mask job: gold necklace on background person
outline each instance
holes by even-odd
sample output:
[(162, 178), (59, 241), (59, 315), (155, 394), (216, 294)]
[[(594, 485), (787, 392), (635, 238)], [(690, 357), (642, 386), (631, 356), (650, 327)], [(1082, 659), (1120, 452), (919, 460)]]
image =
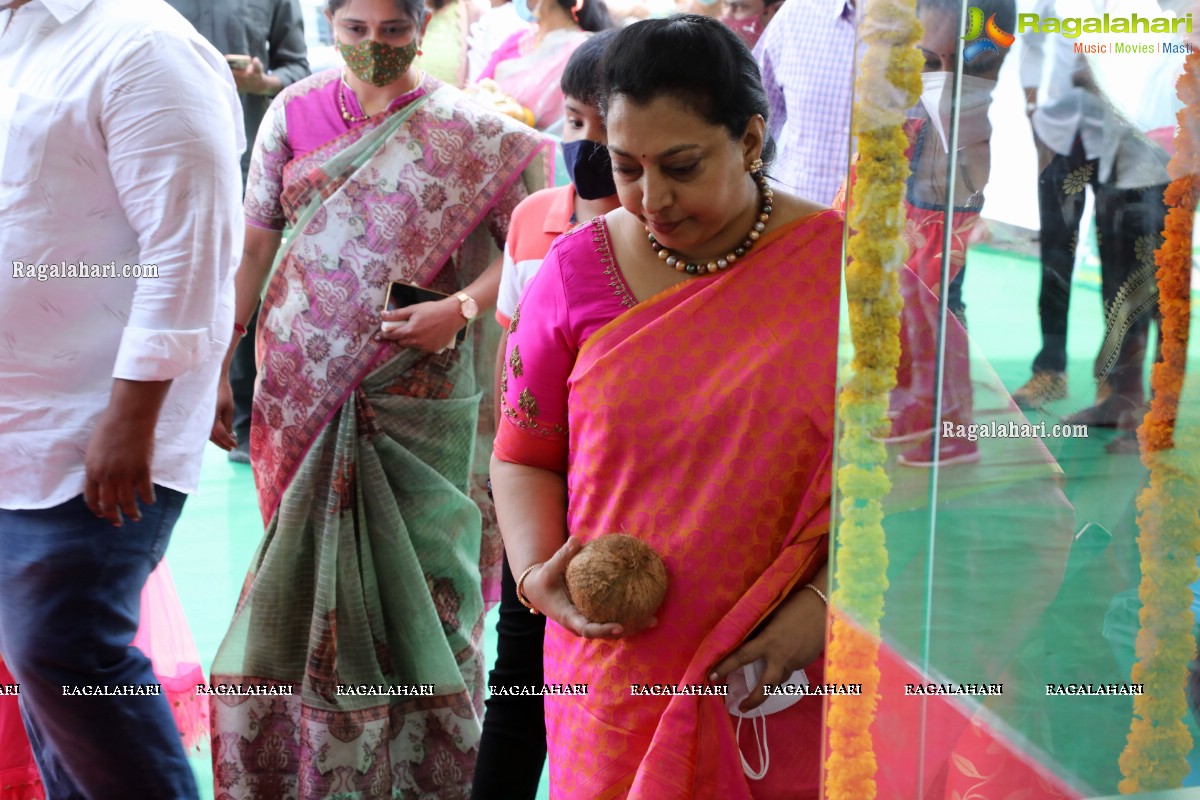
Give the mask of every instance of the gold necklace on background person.
[[(362, 115), (354, 115), (348, 109), (345, 98), (345, 92), (349, 91), (354, 97), (359, 108), (364, 110), (364, 105), (354, 90), (346, 80), (344, 71), (340, 79), (341, 86), (338, 91), (338, 104), (342, 118), (347, 122), (354, 123), (366, 121), (375, 115), (364, 112)], [(381, 111), (386, 109), (396, 98), (413, 91), (421, 86), (427, 74), (424, 70), (418, 70), (417, 77), (413, 87), (400, 92), (390, 99)]]

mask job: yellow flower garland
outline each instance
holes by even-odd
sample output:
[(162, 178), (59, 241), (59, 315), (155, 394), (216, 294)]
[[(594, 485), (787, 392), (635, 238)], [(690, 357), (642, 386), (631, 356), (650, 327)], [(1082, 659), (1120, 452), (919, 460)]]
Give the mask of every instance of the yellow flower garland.
[(827, 659), (832, 682), (862, 684), (862, 696), (833, 697), (828, 714), (829, 742), (825, 787), (828, 800), (870, 800), (876, 796), (876, 763), (870, 729), (878, 703), (879, 673), (877, 659), (887, 565), (881, 500), (892, 487), (885, 470), (886, 448), (872, 436), (887, 431), (888, 393), (895, 385), (900, 352), (899, 337), (900, 297), (897, 274), (906, 254), (903, 191), (908, 176), (907, 139), (902, 129), (907, 110), (916, 103), (921, 90), (920, 59), (915, 46), (920, 34), (913, 0), (875, 0), (866, 6), (861, 28), (865, 51), (855, 89), (854, 127), (859, 149), (848, 219), (854, 232), (849, 241), (846, 283), (853, 346), (852, 375), (839, 395), (838, 411), (840, 422), (838, 486), (840, 518), (833, 598), (834, 613)]
[(1174, 436), (1179, 402), (1185, 374), (1190, 314), (1192, 229), (1197, 200), (1197, 176), (1200, 171), (1199, 127), (1193, 118), (1200, 105), (1200, 50), (1188, 55), (1176, 90), (1185, 107), (1179, 114), (1175, 153), (1168, 168), (1173, 179), (1164, 198), (1169, 207), (1162, 246), (1156, 253), (1163, 359), (1151, 372), (1155, 399), (1139, 430), (1143, 461), (1150, 471), (1150, 481), (1137, 500), (1142, 577), (1138, 592), (1142, 605), (1131, 681), (1145, 684), (1145, 694), (1135, 697), (1134, 718), (1119, 765), (1125, 778), (1118, 787), (1123, 794), (1178, 788), (1190, 770), (1186, 759), (1193, 741), (1182, 719), (1186, 712), (1187, 663), (1195, 652), (1189, 585), (1200, 575), (1196, 561), (1200, 546), (1200, 488), (1194, 476), (1179, 468), (1178, 461), (1185, 454), (1175, 449)]

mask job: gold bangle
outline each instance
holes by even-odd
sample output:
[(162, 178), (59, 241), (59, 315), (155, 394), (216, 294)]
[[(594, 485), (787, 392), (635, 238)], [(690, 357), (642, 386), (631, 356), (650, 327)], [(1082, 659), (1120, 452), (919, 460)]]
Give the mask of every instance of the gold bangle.
[(813, 584), (811, 583), (807, 583), (804, 588), (809, 589), (816, 593), (820, 598), (825, 605), (828, 606), (828, 600), (826, 594)]
[(528, 600), (525, 596), (523, 590), (523, 584), (528, 575), (536, 568), (542, 566), (545, 562), (536, 562), (525, 569), (517, 581), (516, 586), (516, 596), (520, 603), (527, 608), (532, 615), (541, 614)]

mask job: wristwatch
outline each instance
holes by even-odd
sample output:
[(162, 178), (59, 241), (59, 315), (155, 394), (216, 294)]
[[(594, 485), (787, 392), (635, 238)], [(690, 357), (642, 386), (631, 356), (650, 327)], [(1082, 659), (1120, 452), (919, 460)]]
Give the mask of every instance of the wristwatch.
[(468, 321), (475, 319), (479, 312), (478, 306), (475, 300), (464, 292), (460, 291), (453, 296), (460, 301), (460, 311), (463, 317)]

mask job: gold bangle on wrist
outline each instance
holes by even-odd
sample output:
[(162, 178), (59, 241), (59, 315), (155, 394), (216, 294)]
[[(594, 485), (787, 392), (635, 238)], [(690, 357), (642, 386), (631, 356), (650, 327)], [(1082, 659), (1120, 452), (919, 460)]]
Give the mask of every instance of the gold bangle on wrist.
[(536, 568), (542, 566), (545, 562), (538, 562), (531, 565), (525, 569), (518, 579), (516, 585), (516, 595), (519, 602), (529, 610), (530, 614), (536, 615), (541, 614), (528, 600), (524, 594), (523, 589), (524, 582), (528, 575)]
[[(816, 593), (827, 607), (828, 605), (828, 600), (826, 594), (820, 589), (812, 583), (807, 583), (803, 588), (809, 589)], [(518, 589), (518, 597), (520, 595)]]

